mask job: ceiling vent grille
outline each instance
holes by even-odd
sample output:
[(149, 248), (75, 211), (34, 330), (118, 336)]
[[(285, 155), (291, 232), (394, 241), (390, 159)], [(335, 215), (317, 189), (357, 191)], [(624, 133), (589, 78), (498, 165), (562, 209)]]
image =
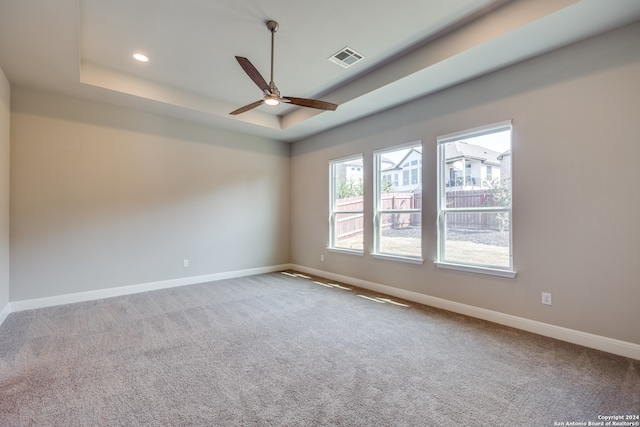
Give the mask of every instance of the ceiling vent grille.
[(356, 52), (352, 49), (348, 47), (345, 47), (330, 57), (328, 59), (344, 68), (348, 68), (365, 58), (362, 55)]

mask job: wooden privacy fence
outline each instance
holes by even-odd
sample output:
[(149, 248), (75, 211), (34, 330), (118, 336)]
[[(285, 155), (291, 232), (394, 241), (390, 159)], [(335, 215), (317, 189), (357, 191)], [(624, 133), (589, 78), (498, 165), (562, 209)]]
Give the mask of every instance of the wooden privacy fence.
[[(336, 237), (339, 239), (357, 236), (363, 232), (364, 224), (363, 213), (339, 214), (336, 218)], [(420, 208), (422, 203), (422, 198), (420, 193), (386, 193), (382, 195), (382, 209), (409, 209)], [(383, 219), (382, 228), (404, 228), (410, 226), (421, 226), (421, 218), (420, 214), (399, 213), (386, 215)], [(343, 211), (354, 211), (363, 210), (363, 196), (355, 196), (336, 200), (336, 209), (338, 212)]]
[(467, 208), (484, 207), (497, 206), (492, 193), (491, 190), (461, 190), (457, 191), (446, 191), (446, 207), (451, 208)]
[[(382, 210), (397, 209), (417, 209), (422, 207), (422, 193), (386, 193), (382, 195)], [(382, 229), (392, 228), (395, 229), (406, 228), (412, 226), (417, 227), (421, 226), (421, 214), (401, 213), (396, 213), (392, 214), (383, 214), (381, 221)]]
[[(337, 239), (344, 239), (357, 236), (363, 232), (364, 224), (363, 213), (351, 213), (349, 214), (340, 214), (336, 216), (335, 233)], [(363, 196), (356, 196), (336, 200), (336, 211), (364, 211)]]
[[(505, 214), (497, 213), (490, 213), (475, 212), (471, 213), (448, 213), (446, 221), (448, 228), (458, 229), (495, 230), (501, 230), (505, 228), (503, 223), (499, 220), (499, 216)], [(491, 190), (485, 189), (481, 190), (468, 190), (450, 191), (446, 192), (446, 206), (449, 208), (463, 208), (490, 207), (499, 206)]]
[[(497, 213), (457, 213), (447, 215), (447, 228), (465, 229), (501, 230), (501, 225)], [(491, 190), (462, 190), (458, 191), (447, 191), (446, 196), (446, 206), (452, 208), (468, 208), (498, 206)], [(422, 207), (422, 193), (384, 193), (382, 197), (382, 209), (386, 210), (393, 209), (417, 209)], [(364, 220), (362, 213), (340, 214), (336, 219), (336, 235), (338, 239), (357, 236), (363, 232)], [(382, 223), (383, 229), (390, 228), (402, 228), (421, 225), (421, 214), (400, 213), (384, 215)], [(337, 211), (364, 211), (363, 196), (357, 196), (336, 200)]]

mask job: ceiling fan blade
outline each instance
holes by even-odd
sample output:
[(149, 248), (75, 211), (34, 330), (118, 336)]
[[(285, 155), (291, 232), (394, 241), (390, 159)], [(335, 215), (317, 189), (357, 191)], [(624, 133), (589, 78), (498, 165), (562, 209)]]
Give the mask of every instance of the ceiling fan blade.
[(292, 104), (306, 107), (324, 110), (328, 110), (335, 111), (339, 105), (323, 101), (311, 99), (301, 98), (284, 96), (282, 99), (287, 101)]
[(242, 107), (229, 113), (231, 115), (237, 115), (245, 112), (255, 108), (259, 106), (264, 103), (264, 100), (260, 100)]
[(235, 56), (238, 62), (246, 73), (263, 92), (270, 95), (271, 93), (269, 86), (265, 80), (258, 71), (248, 59), (243, 57)]

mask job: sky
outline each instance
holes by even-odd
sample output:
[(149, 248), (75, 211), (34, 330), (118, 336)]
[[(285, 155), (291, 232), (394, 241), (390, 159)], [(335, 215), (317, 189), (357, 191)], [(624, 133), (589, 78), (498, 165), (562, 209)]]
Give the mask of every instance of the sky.
[(510, 149), (511, 145), (510, 136), (510, 131), (504, 131), (496, 133), (473, 138), (467, 138), (463, 140), (468, 143), (482, 146), (501, 153)]
[[(472, 144), (478, 145), (492, 150), (501, 153), (505, 152), (511, 148), (510, 131), (503, 131), (477, 137), (461, 139), (463, 141)], [(395, 163), (399, 162), (408, 152), (411, 148), (407, 148), (396, 151), (383, 153), (383, 157), (392, 161)]]
[[(497, 152), (502, 153), (510, 149), (511, 145), (510, 136), (510, 131), (504, 131), (472, 138), (464, 138), (462, 140), (470, 144), (478, 145), (492, 150)], [(384, 153), (384, 157), (391, 160), (396, 163), (400, 161), (409, 150), (410, 149), (404, 149), (399, 151), (390, 153)]]

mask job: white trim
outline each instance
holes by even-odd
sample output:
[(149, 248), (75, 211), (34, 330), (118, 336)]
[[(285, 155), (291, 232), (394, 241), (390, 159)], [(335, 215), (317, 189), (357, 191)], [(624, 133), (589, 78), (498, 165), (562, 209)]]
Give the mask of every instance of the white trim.
[[(499, 132), (507, 131), (511, 132), (509, 149), (512, 149), (513, 128), (512, 119), (501, 122), (490, 124), (437, 137), (437, 218), (436, 222), (437, 232), (437, 258), (436, 263), (438, 267), (477, 273), (493, 274), (491, 271), (496, 270), (489, 266), (482, 266), (488, 270), (482, 271), (473, 265), (463, 268), (458, 264), (446, 261), (446, 222), (445, 218), (448, 213), (480, 212), (493, 213), (503, 212), (508, 213), (509, 224), (513, 224), (513, 201), (506, 207), (474, 208), (447, 208), (446, 203), (445, 175), (446, 169), (446, 152), (445, 144), (468, 138), (472, 138)], [(512, 272), (514, 268), (513, 261), (513, 230), (509, 229), (509, 266), (507, 271)], [(495, 274), (504, 277), (516, 277), (514, 272), (513, 276), (501, 274)]]
[(390, 286), (363, 280), (298, 265), (292, 263), (291, 268), (309, 274), (314, 275), (393, 296), (426, 305), (470, 316), (541, 335), (634, 359), (640, 360), (640, 345), (633, 343), (592, 334), (567, 328), (490, 310), (456, 302)]
[(480, 267), (468, 265), (464, 265), (446, 262), (433, 262), (439, 268), (453, 270), (497, 276), (509, 278), (515, 278), (517, 273), (515, 271), (503, 270), (485, 267)]
[(342, 163), (346, 162), (350, 160), (361, 159), (363, 160), (363, 168), (364, 166), (364, 154), (362, 153), (357, 153), (359, 154), (355, 154), (343, 157), (332, 159), (329, 160), (330, 164), (338, 163)]
[(470, 316), (530, 332), (634, 359), (640, 360), (640, 345), (545, 323), (468, 305), (390, 286), (293, 264), (283, 264), (274, 266), (182, 278), (114, 288), (36, 299), (12, 302), (6, 305), (0, 313), (0, 326), (10, 313), (20, 311), (131, 294), (226, 279), (293, 269), (335, 281), (341, 282), (430, 306)]
[(392, 151), (397, 151), (405, 149), (415, 148), (419, 146), (422, 151), (423, 149), (422, 144), (423, 142), (422, 138), (411, 142), (404, 143), (384, 148), (377, 149), (373, 151), (374, 157), (379, 154), (383, 154)]
[(408, 214), (417, 213), (422, 213), (422, 209), (387, 209), (385, 210), (381, 209), (377, 211), (380, 214), (388, 214), (401, 213), (399, 214), (406, 213), (410, 213)]
[[(422, 222), (422, 208), (418, 209), (411, 209), (399, 210), (401, 209), (382, 210), (381, 175), (382, 172), (381, 161), (384, 154), (405, 149), (410, 150), (397, 164), (401, 163), (409, 154), (414, 149), (419, 149), (421, 157), (421, 169), (424, 162), (424, 154), (423, 141), (420, 139), (411, 142), (375, 150), (373, 152), (373, 211), (373, 252), (372, 256), (379, 257), (382, 259), (392, 259), (387, 257), (383, 258), (380, 254), (381, 226), (380, 219), (383, 214), (404, 213), (420, 213)], [(393, 254), (402, 259), (393, 259), (416, 264), (413, 260), (408, 261), (400, 254)], [(421, 258), (419, 264), (423, 264)], [(419, 184), (422, 186), (424, 181)], [(422, 171), (424, 175), (424, 168)]]
[(442, 144), (459, 140), (465, 138), (470, 138), (480, 136), (505, 130), (511, 130), (513, 126), (512, 123), (512, 119), (500, 122), (481, 126), (461, 131), (451, 133), (436, 137), (437, 144)]
[(11, 308), (11, 303), (7, 303), (7, 304), (0, 312), (0, 327), (12, 311)]
[(362, 210), (338, 211), (336, 207), (337, 196), (336, 181), (336, 166), (340, 164), (345, 163), (351, 160), (360, 160), (362, 163), (362, 172), (363, 176), (362, 183), (364, 190), (364, 174), (365, 170), (363, 153), (360, 153), (349, 156), (330, 160), (329, 163), (329, 219), (329, 248), (335, 248), (336, 242), (336, 228), (335, 224), (337, 215), (345, 213), (360, 214), (364, 215), (364, 201)]
[(348, 254), (346, 255), (364, 256), (364, 251), (362, 250), (357, 250), (344, 248), (334, 247), (327, 247), (326, 250), (333, 253)]
[(420, 265), (424, 262), (422, 258), (404, 257), (406, 256), (393, 255), (377, 253), (372, 253), (371, 256), (372, 258), (377, 259), (391, 261), (408, 263)]
[(117, 287), (77, 293), (60, 295), (42, 298), (10, 302), (10, 312), (15, 312), (61, 305), (107, 298), (176, 287), (227, 279), (286, 270), (290, 268), (290, 264), (279, 265), (211, 274), (179, 278), (147, 283)]

